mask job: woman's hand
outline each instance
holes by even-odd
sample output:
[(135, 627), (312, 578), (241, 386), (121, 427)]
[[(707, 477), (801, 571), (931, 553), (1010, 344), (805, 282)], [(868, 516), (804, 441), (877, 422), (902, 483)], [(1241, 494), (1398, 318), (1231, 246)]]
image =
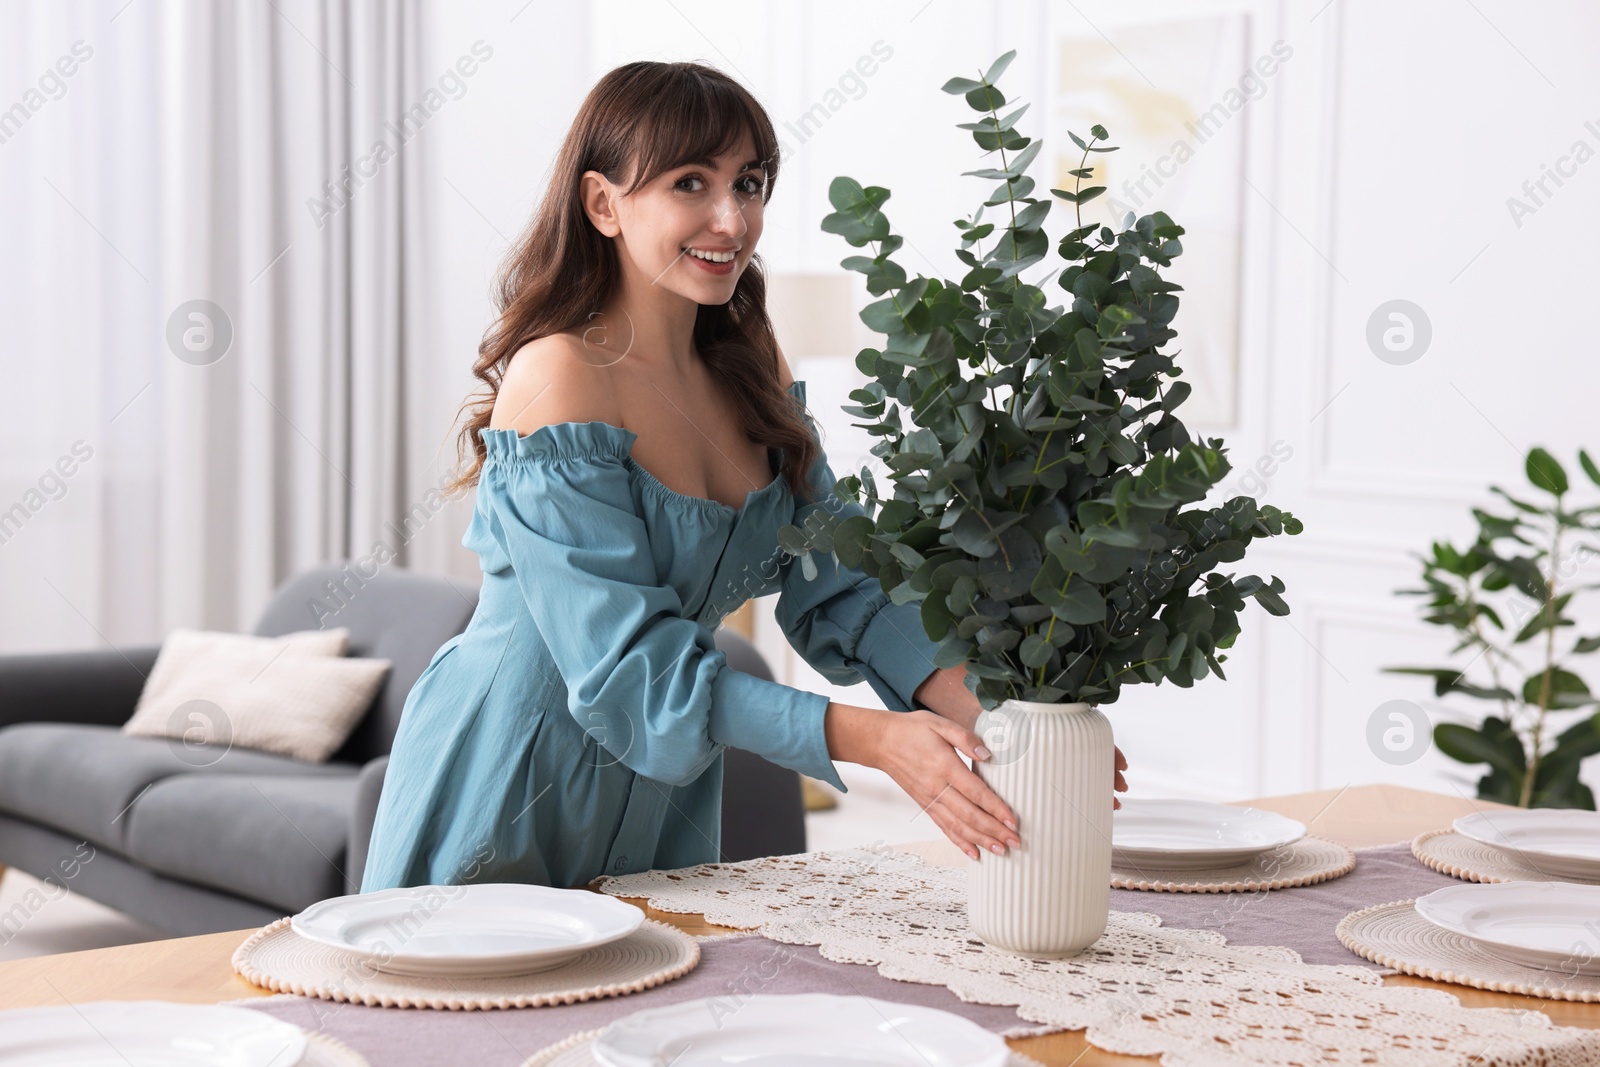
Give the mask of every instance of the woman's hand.
[[(969, 729), (975, 725), (983, 709), (977, 698), (966, 686), (966, 664), (934, 671), (916, 690), (914, 698), (942, 717)], [(1114, 746), (1114, 791), (1127, 791), (1127, 784), (1122, 772), (1129, 768), (1121, 749)], [(1113, 810), (1120, 809), (1120, 801), (1113, 795)]]
[(961, 760), (958, 751), (979, 762), (991, 756), (975, 733), (929, 711), (893, 712), (830, 703), (825, 720), (828, 748), (833, 757), (875, 767), (888, 774), (968, 857), (977, 861), (980, 847), (1004, 856), (1006, 847), (1020, 846), (1014, 812)]
[[(1119, 748), (1114, 745), (1114, 791), (1126, 791), (1128, 787), (1122, 772), (1126, 770), (1128, 766), (1126, 759)], [(1120, 801), (1114, 795), (1113, 800), (1113, 810), (1121, 809)]]
[(939, 715), (969, 729), (974, 727), (983, 709), (976, 695), (965, 686), (966, 666), (962, 665), (936, 670), (915, 689), (913, 700)]

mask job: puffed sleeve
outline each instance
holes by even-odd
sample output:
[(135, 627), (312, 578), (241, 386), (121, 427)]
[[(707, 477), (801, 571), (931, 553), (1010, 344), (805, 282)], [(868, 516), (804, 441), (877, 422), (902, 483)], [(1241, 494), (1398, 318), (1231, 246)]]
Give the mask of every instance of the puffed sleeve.
[(478, 488), (478, 505), (502, 562), (511, 567), (531, 615), (567, 687), (569, 712), (591, 735), (615, 740), (605, 745), (616, 759), (639, 774), (675, 787), (694, 781), (727, 745), (755, 752), (778, 764), (843, 788), (827, 752), (823, 725), (829, 698), (730, 669), (709, 628), (686, 616), (675, 588), (658, 580), (645, 523), (636, 510), (626, 459), (636, 434), (601, 422), (551, 424), (524, 436), (507, 429), (481, 431), (488, 450)]
[[(786, 637), (799, 654), (830, 682), (844, 686), (866, 681), (890, 711), (907, 711), (926, 707), (914, 700), (915, 690), (937, 669), (933, 660), (938, 648), (923, 627), (919, 603), (894, 604), (875, 577), (841, 565), (830, 554), (812, 551), (817, 577), (807, 580), (798, 557), (791, 557), (781, 566), (780, 593), (774, 614)], [(819, 454), (807, 479), (815, 490), (813, 503), (795, 497), (796, 508), (790, 522), (803, 529), (813, 511), (825, 508), (841, 520), (866, 513), (858, 503), (839, 500), (832, 491), (836, 478), (824, 452)], [(796, 382), (796, 393), (804, 403), (804, 383)], [(815, 424), (806, 416), (816, 437)]]

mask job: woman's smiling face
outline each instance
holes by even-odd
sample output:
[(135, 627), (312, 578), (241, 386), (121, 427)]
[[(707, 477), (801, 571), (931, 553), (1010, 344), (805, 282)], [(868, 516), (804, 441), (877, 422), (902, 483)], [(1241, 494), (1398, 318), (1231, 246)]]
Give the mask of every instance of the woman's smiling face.
[(596, 171), (585, 172), (584, 201), (593, 222), (603, 233), (616, 238), (625, 269), (651, 284), (660, 286), (699, 304), (722, 305), (732, 297), (739, 278), (753, 254), (762, 231), (766, 174), (746, 133), (735, 150), (714, 159), (673, 167), (626, 196)]

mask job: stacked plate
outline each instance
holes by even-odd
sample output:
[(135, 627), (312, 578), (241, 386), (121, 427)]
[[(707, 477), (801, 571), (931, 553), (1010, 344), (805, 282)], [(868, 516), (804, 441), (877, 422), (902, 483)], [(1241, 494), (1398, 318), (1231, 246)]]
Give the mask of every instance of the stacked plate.
[(1457, 833), (1485, 845), (1507, 852), (1520, 862), (1552, 879), (1600, 882), (1600, 812), (1572, 809), (1533, 809), (1506, 811), (1481, 811), (1455, 820), (1452, 827)]
[(1289, 845), (1306, 836), (1306, 825), (1275, 813), (1233, 805), (1189, 800), (1123, 798), (1113, 817), (1113, 865), (1139, 870), (1190, 871), (1232, 867), (1248, 863), (1266, 852)]
[(755, 1062), (767, 1067), (810, 1065), (847, 1067), (1002, 1067), (1011, 1056), (1004, 1039), (951, 1012), (852, 995), (810, 994), (777, 995), (757, 994), (742, 998), (723, 995), (643, 1010), (615, 1021), (568, 1062), (591, 1062), (610, 1067), (742, 1067)]
[(161, 1001), (101, 1001), (0, 1012), (0, 1062), (12, 1067), (214, 1067), (293, 1067), (314, 1062), (308, 1058), (308, 1037), (301, 1028), (256, 1011), (238, 1007), (184, 1004)]
[(392, 889), (325, 899), (291, 917), (291, 928), (301, 937), (348, 952), (375, 970), (414, 977), (491, 978), (555, 970), (594, 948), (630, 935), (645, 921), (643, 911), (616, 898), (579, 889), (563, 889), (516, 883), (482, 883), (462, 886), (428, 886)]

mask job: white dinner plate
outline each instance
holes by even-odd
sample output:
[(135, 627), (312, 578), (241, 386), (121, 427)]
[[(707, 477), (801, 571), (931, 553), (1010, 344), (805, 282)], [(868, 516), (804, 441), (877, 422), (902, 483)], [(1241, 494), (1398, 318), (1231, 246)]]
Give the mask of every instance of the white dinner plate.
[(1478, 812), (1454, 820), (1453, 829), (1470, 839), (1511, 852), (1524, 862), (1550, 877), (1561, 879), (1600, 880), (1600, 812), (1572, 809), (1534, 809), (1511, 811)]
[(292, 929), (303, 937), (359, 955), (380, 971), (413, 976), (498, 977), (555, 969), (591, 949), (631, 934), (644, 922), (643, 911), (614, 897), (579, 889), (564, 889), (517, 883), (484, 883), (461, 886), (421, 886), (334, 897), (314, 904), (291, 918)]
[(721, 995), (640, 1011), (612, 1022), (592, 1043), (592, 1056), (607, 1067), (791, 1067), (803, 1065), (870, 1067), (1003, 1067), (1010, 1051), (1000, 1037), (953, 1013), (859, 996), (820, 994), (755, 994), (744, 997)]
[(1193, 870), (1244, 864), (1263, 852), (1299, 841), (1306, 833), (1305, 824), (1274, 813), (1233, 805), (1192, 800), (1121, 798), (1121, 808), (1113, 812), (1113, 863), (1145, 870)]
[(98, 1001), (68, 1005), (0, 1011), (0, 1062), (10, 1067), (274, 1067), (291, 1067), (304, 1057), (308, 1043), (303, 1029), (254, 1010), (225, 1006), (151, 1001)]
[(1416, 913), (1436, 925), (1470, 939), (1490, 954), (1517, 964), (1569, 974), (1600, 974), (1600, 886), (1561, 882), (1510, 882), (1502, 883), (1473, 883), (1444, 887), (1415, 900)]

